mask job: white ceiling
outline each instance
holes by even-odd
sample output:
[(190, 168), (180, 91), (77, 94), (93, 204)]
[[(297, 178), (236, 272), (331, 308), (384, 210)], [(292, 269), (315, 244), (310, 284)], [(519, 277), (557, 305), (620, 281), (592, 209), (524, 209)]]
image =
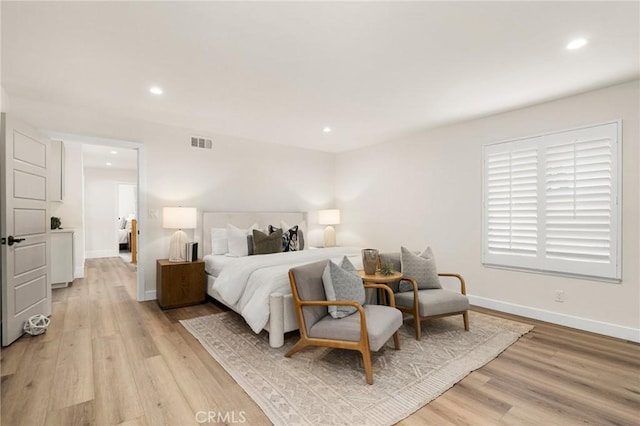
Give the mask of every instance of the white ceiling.
[[(184, 127), (197, 131), (224, 134), (327, 151), (343, 151), (393, 139), (422, 129), (487, 115), (639, 77), (640, 73), (639, 2), (193, 2), (2, 2), (2, 85), (10, 95)], [(566, 43), (578, 35), (590, 40), (585, 49), (566, 51)], [(147, 91), (154, 83), (163, 87), (166, 93), (158, 98)], [(332, 126), (331, 134), (322, 133), (323, 126)]]
[(89, 144), (82, 144), (83, 168), (116, 169), (137, 170), (137, 150), (106, 146)]

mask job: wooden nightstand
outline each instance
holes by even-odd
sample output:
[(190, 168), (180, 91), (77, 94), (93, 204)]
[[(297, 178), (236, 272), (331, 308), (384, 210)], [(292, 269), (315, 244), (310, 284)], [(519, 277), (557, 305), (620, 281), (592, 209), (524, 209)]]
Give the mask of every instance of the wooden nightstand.
[(157, 299), (161, 308), (166, 309), (202, 303), (205, 299), (205, 280), (204, 261), (184, 262), (170, 262), (164, 258), (157, 261)]

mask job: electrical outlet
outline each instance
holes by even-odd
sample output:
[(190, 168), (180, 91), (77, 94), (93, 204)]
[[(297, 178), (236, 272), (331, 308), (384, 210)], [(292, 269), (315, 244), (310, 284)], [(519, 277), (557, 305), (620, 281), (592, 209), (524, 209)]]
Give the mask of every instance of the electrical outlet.
[(565, 292), (562, 290), (556, 290), (555, 293), (555, 301), (558, 302), (564, 302), (565, 300)]

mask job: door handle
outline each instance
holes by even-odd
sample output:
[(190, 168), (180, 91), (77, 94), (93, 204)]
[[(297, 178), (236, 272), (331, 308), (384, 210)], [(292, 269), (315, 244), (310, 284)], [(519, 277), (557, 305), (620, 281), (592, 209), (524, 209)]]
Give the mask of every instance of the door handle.
[(25, 238), (14, 238), (14, 237), (10, 235), (7, 239), (9, 247), (10, 246), (11, 246), (15, 243), (19, 243), (25, 240)]

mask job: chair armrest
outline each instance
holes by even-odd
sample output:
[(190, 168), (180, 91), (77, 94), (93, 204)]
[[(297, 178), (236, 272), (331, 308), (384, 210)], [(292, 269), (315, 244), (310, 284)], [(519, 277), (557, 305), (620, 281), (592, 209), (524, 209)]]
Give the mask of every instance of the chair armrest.
[(453, 277), (458, 278), (459, 282), (460, 280), (461, 292), (462, 294), (466, 295), (466, 286), (464, 278), (459, 274), (455, 273), (439, 273), (438, 276), (447, 277)]
[(389, 297), (389, 302), (390, 302), (389, 306), (395, 308), (396, 306), (395, 301), (395, 297), (392, 290), (389, 286), (382, 284), (364, 284), (364, 288), (373, 288), (382, 289), (386, 291), (388, 293)]
[(411, 278), (411, 277), (404, 276), (399, 280), (408, 282), (413, 288), (413, 301), (415, 305), (415, 308), (418, 309), (418, 290), (421, 290), (418, 288), (418, 284), (415, 279)]
[(333, 301), (308, 301), (300, 300), (299, 303), (302, 306), (306, 305), (309, 306), (352, 306), (356, 308), (363, 308), (360, 304), (354, 301), (339, 300)]
[(415, 279), (411, 278), (412, 277), (403, 276), (401, 279), (401, 280), (406, 281), (410, 283), (413, 289), (414, 296), (414, 300), (417, 300), (418, 298), (418, 294), (419, 288)]
[(417, 291), (419, 290), (418, 286), (415, 280), (415, 279), (406, 276), (402, 276), (401, 281), (405, 281), (409, 282), (412, 286), (414, 291), (416, 294), (417, 296)]
[(413, 289), (413, 310), (415, 316), (416, 314), (416, 318), (420, 315), (419, 304), (419, 289), (417, 283), (413, 278), (405, 276), (403, 276), (402, 279), (408, 282), (412, 285)]

